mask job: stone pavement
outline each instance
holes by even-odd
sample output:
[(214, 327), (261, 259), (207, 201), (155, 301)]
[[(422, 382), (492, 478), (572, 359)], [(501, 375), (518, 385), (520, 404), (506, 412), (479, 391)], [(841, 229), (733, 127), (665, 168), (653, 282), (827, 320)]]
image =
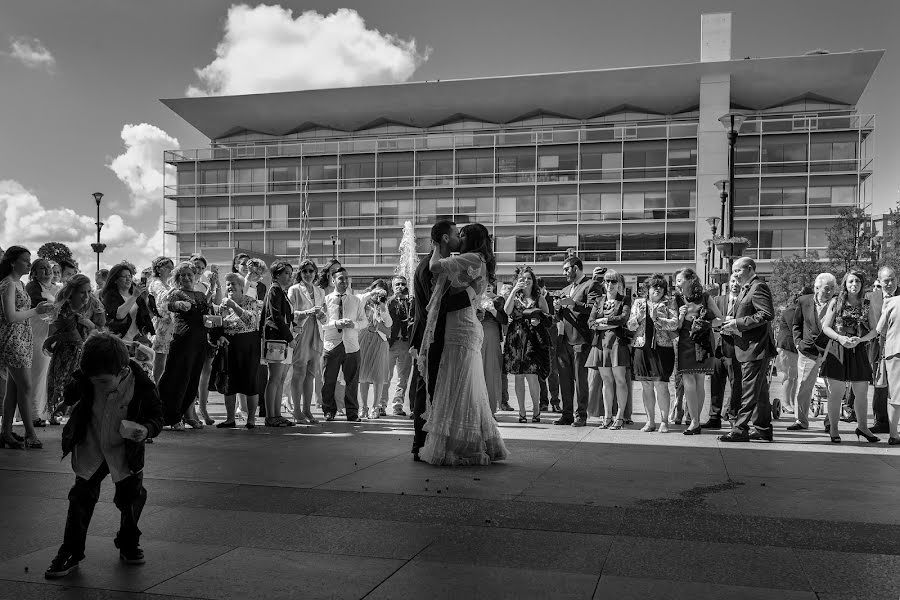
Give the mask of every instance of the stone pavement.
[[(619, 431), (518, 423), (513, 412), (499, 415), (512, 457), (504, 463), (478, 468), (437, 468), (410, 460), (411, 420), (390, 418), (353, 425), (342, 421), (287, 429), (165, 431), (148, 450), (145, 484), (149, 494), (141, 525), (147, 564), (136, 568), (119, 564), (112, 540), (119, 522), (108, 479), (92, 523), (86, 559), (70, 578), (48, 582), (41, 575), (60, 544), (72, 475), (67, 461), (59, 462), (59, 428), (43, 429), (44, 451), (0, 451), (0, 599), (325, 598), (518, 598), (766, 598), (897, 599), (900, 595), (900, 450), (881, 444), (856, 443), (851, 425), (841, 423), (844, 444), (831, 445), (817, 420), (811, 432), (787, 433), (788, 418), (777, 423), (775, 444), (722, 445), (712, 433), (684, 437), (679, 426), (667, 435), (639, 433), (643, 410), (638, 403), (635, 426)], [(213, 418), (221, 418), (221, 404), (213, 403)]]

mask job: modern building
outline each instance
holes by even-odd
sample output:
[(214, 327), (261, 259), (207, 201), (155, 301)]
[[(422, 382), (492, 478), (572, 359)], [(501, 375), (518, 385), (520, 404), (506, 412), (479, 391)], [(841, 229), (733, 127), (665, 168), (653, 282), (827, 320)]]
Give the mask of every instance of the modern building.
[(210, 139), (210, 148), (165, 152), (165, 161), (176, 168), (165, 184), (167, 234), (174, 235), (179, 257), (210, 248), (241, 248), (298, 260), (304, 211), (308, 211), (310, 235), (308, 253), (320, 264), (334, 255), (359, 275), (380, 275), (392, 272), (405, 220), (414, 223), (420, 251), (428, 251), (428, 228), (439, 217), (486, 224), (493, 236), (501, 274), (509, 274), (521, 262), (536, 265), (537, 274), (558, 275), (567, 250), (574, 249), (591, 267), (598, 262), (635, 277), (688, 265), (704, 271), (710, 217), (720, 217), (722, 204), (715, 182), (729, 178), (729, 146), (720, 117), (734, 110), (746, 116), (735, 147), (734, 234), (750, 239), (748, 255), (757, 258), (763, 272), (780, 256), (826, 247), (826, 232), (841, 207), (871, 204), (874, 116), (858, 114), (856, 106), (884, 51), (859, 51), (776, 58), (731, 59), (731, 14), (702, 16), (701, 62), (683, 64), (234, 96), (169, 99), (162, 102)]

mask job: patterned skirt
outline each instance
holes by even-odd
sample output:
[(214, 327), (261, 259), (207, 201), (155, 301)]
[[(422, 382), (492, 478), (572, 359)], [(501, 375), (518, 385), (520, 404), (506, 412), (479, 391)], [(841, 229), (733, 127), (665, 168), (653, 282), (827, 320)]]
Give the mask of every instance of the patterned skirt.
[(72, 375), (79, 367), (83, 347), (83, 343), (61, 342), (55, 345), (52, 357), (49, 365), (47, 377), (47, 413), (52, 414), (62, 401), (65, 389), (72, 380)]

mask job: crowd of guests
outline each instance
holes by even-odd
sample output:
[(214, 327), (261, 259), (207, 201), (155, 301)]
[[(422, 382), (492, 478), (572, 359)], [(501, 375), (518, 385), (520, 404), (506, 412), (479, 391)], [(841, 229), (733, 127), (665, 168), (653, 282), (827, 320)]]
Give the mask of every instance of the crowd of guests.
[[(900, 442), (900, 340), (896, 274), (884, 266), (870, 290), (862, 273), (849, 271), (839, 284), (831, 273), (823, 273), (776, 315), (771, 293), (751, 258), (738, 259), (722, 294), (690, 268), (648, 277), (634, 296), (622, 274), (599, 266), (589, 273), (574, 254), (561, 265), (567, 286), (551, 292), (528, 265), (519, 265), (511, 282), (489, 281), (476, 312), (484, 334), (481, 355), (490, 413), (513, 409), (507, 392), (511, 377), (519, 423), (540, 423), (546, 411), (560, 413), (554, 425), (586, 426), (590, 417), (601, 417), (600, 427), (617, 431), (632, 425), (632, 382), (638, 381), (647, 417), (640, 431), (664, 433), (681, 423), (684, 436), (727, 426), (723, 442), (772, 441), (772, 421), (782, 410), (793, 412), (792, 432), (810, 428), (809, 403), (820, 381), (830, 399), (824, 425), (831, 442), (839, 443), (838, 421), (856, 421), (856, 436), (877, 443), (876, 433), (887, 433), (892, 446)], [(70, 261), (32, 260), (27, 248), (9, 247), (0, 261), (0, 371), (5, 380), (0, 447), (41, 448), (37, 429), (56, 424), (71, 409), (63, 399), (79, 368), (84, 344), (94, 331), (106, 331), (123, 340), (131, 357), (156, 384), (162, 401), (164, 425), (178, 429), (255, 427), (259, 417), (267, 428), (317, 424), (313, 403), (329, 422), (340, 416), (351, 422), (405, 414), (413, 406), (411, 336), (416, 315), (406, 278), (378, 279), (359, 292), (352, 289), (350, 273), (334, 258), (321, 268), (308, 258), (296, 266), (238, 255), (224, 277), (199, 254), (182, 263), (163, 256), (141, 271), (127, 261), (96, 273), (94, 283)], [(225, 396), (225, 419), (216, 424), (206, 407), (211, 389)], [(772, 361), (783, 376), (783, 400), (769, 400)], [(874, 423), (869, 427), (868, 386), (874, 385)], [(24, 424), (25, 437), (17, 435), (12, 427), (16, 411)], [(702, 422), (708, 375), (711, 399), (707, 420)]]

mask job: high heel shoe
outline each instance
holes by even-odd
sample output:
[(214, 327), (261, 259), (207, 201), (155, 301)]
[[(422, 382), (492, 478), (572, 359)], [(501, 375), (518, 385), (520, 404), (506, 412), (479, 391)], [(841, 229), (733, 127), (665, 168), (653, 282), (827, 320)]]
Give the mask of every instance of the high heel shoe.
[(888, 444), (889, 445), (900, 445), (900, 438), (889, 437)]
[(24, 442), (16, 439), (11, 435), (4, 435), (0, 437), (0, 449), (5, 449), (5, 448), (21, 450), (25, 448)]
[(35, 437), (31, 438), (26, 437), (25, 442), (24, 440), (24, 445), (26, 449), (43, 449), (43, 445), (41, 441)]
[(603, 423), (599, 427), (603, 429), (608, 429), (613, 424), (614, 420), (614, 419), (610, 417), (605, 419), (604, 419)]
[(837, 444), (841, 443), (841, 437), (838, 435), (831, 435), (830, 438), (832, 443), (836, 443)]
[(689, 428), (684, 431), (683, 430), (683, 435), (700, 435), (702, 431), (702, 429), (699, 425), (695, 428)]
[(210, 426), (214, 425), (216, 423), (215, 420), (210, 417), (206, 409), (202, 408), (198, 406), (196, 411), (199, 417), (204, 421), (205, 425)]
[(317, 424), (320, 422), (315, 418), (313, 417), (310, 411), (304, 411), (304, 413), (303, 413), (307, 423), (311, 425)]
[(879, 438), (873, 434), (867, 434), (863, 432), (858, 428), (856, 428), (854, 433), (855, 433), (859, 442), (859, 437), (863, 437), (870, 443), (875, 443), (880, 441), (880, 438)]
[(518, 422), (521, 423), (527, 423), (528, 421), (527, 417), (523, 416), (521, 416), (518, 418)]
[(608, 428), (611, 430), (620, 430), (623, 428), (624, 424), (624, 419), (616, 419), (613, 424)]

